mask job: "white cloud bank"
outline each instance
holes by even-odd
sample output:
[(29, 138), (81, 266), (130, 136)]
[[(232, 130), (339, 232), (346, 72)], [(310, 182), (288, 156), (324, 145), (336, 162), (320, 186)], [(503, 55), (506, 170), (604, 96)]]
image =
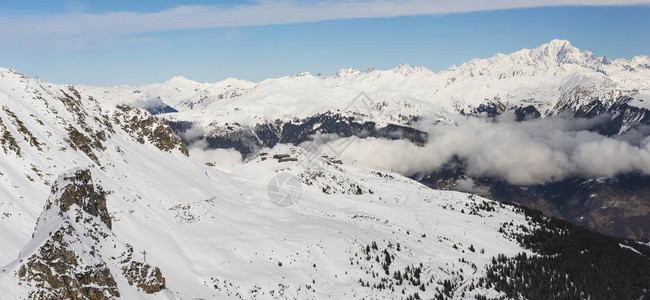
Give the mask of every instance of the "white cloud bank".
[(241, 153), (234, 149), (207, 149), (207, 143), (204, 141), (200, 141), (191, 145), (188, 149), (189, 154), (192, 158), (205, 163), (211, 163), (216, 165), (231, 166), (235, 165), (239, 165), (243, 163), (243, 159)]
[(439, 169), (455, 155), (466, 161), (466, 174), (475, 177), (486, 176), (500, 178), (517, 185), (542, 184), (575, 176), (596, 177), (611, 177), (622, 173), (635, 172), (650, 175), (650, 137), (632, 133), (619, 137), (607, 137), (585, 130), (600, 121), (598, 119), (586, 120), (566, 120), (558, 118), (536, 120), (520, 123), (507, 119), (494, 122), (473, 118), (459, 121), (456, 125), (439, 125), (428, 128), (428, 142), (422, 148), (404, 140), (389, 140), (373, 138), (360, 139), (356, 137), (345, 138), (352, 141), (345, 150), (336, 149), (337, 145), (347, 145), (347, 142), (338, 141), (323, 145), (320, 149), (325, 154), (334, 155), (372, 167), (395, 171), (408, 176), (428, 173)]
[(76, 12), (54, 15), (10, 16), (0, 16), (0, 47), (24, 47), (26, 43), (46, 45), (56, 42), (59, 47), (80, 48), (117, 42), (124, 35), (177, 30), (300, 23), (347, 19), (429, 15), (506, 9), (554, 6), (592, 6), (649, 4), (648, 0), (498, 0), (491, 1), (479, 0), (404, 0), (354, 1), (336, 0), (314, 1), (267, 1), (252, 4), (231, 6), (203, 5), (181, 6), (158, 12), (111, 12), (99, 14)]

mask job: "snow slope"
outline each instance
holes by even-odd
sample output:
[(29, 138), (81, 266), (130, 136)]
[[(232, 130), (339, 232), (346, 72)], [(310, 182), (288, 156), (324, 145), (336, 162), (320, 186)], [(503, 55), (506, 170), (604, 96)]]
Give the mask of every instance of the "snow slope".
[[(206, 166), (184, 155), (184, 148), (172, 137), (154, 133), (166, 127), (145, 113), (101, 103), (77, 94), (74, 88), (43, 83), (3, 68), (0, 81), (3, 141), (0, 182), (0, 236), (4, 242), (0, 252), (0, 299), (17, 299), (43, 289), (30, 281), (22, 282), (21, 259), (35, 256), (34, 250), (47, 242), (48, 230), (43, 224), (56, 224), (49, 228), (75, 228), (79, 234), (65, 238), (86, 269), (97, 270), (103, 261), (114, 275), (123, 298), (181, 299), (260, 298), (395, 298), (418, 294), (432, 298), (447, 279), (453, 282), (457, 292), (464, 291), (472, 280), (483, 276), (491, 257), (501, 253), (512, 255), (524, 251), (517, 243), (498, 231), (503, 223), (525, 224), (525, 217), (511, 207), (462, 193), (431, 190), (411, 180), (392, 173), (381, 173), (348, 164), (337, 164), (325, 158), (315, 158), (300, 149), (275, 149), (292, 154), (298, 161), (282, 162), (260, 156), (244, 165), (228, 168)], [(110, 230), (93, 216), (85, 223), (72, 215), (86, 216), (86, 210), (53, 211), (47, 199), (57, 199), (56, 188), (50, 196), (50, 185), (67, 186), (69, 170), (80, 167), (91, 171), (93, 185), (105, 191), (106, 206), (111, 222)], [(102, 249), (133, 249), (132, 258), (159, 268), (165, 279), (165, 290), (148, 295), (143, 289), (127, 285), (110, 257), (120, 253), (104, 252), (98, 256), (84, 256), (93, 246)], [(300, 201), (289, 207), (278, 206), (269, 200), (267, 187), (271, 179), (280, 172), (292, 173), (301, 183)], [(413, 273), (416, 268), (419, 279), (398, 285), (393, 272)], [(111, 237), (91, 241), (82, 237), (94, 234)], [(478, 289), (470, 293), (498, 294), (494, 291)], [(483, 211), (481, 205), (492, 207), (495, 211)]]
[[(528, 251), (502, 229), (507, 223), (515, 232), (533, 229), (520, 209), (468, 194), (430, 189), (395, 173), (375, 171), (332, 158), (317, 156), (303, 149), (278, 146), (269, 153), (256, 155), (243, 166), (211, 167), (188, 157), (184, 145), (163, 121), (141, 110), (118, 104), (146, 106), (159, 100), (181, 111), (165, 118), (196, 121), (209, 126), (231, 122), (250, 124), (278, 119), (287, 120), (336, 109), (389, 124), (427, 113), (458, 113), (498, 96), (509, 105), (524, 105), (534, 94), (540, 108), (555, 106), (566, 93), (593, 85), (589, 93), (627, 92), (640, 102), (647, 91), (645, 57), (607, 62), (576, 50), (560, 40), (539, 48), (472, 62), (437, 74), (425, 69), (404, 65), (389, 71), (342, 70), (327, 78), (304, 73), (257, 83), (234, 80), (213, 84), (200, 84), (178, 77), (166, 83), (136, 88), (128, 87), (102, 88), (55, 85), (32, 79), (10, 70), (0, 69), (0, 240), (0, 299), (17, 299), (47, 294), (49, 286), (34, 281), (41, 269), (30, 267), (29, 260), (49, 262), (40, 249), (59, 241), (52, 232), (73, 228), (75, 232), (66, 234), (59, 248), (74, 253), (83, 268), (65, 270), (75, 276), (109, 269), (122, 299), (285, 299), (359, 298), (388, 299), (415, 297), (432, 298), (444, 291), (456, 299), (482, 294), (494, 298), (501, 294), (491, 287), (476, 285), (495, 255), (511, 256)], [(76, 189), (76, 180), (66, 179), (82, 170), (85, 178), (92, 176), (92, 188), (105, 191), (105, 209), (111, 223), (77, 204), (55, 211), (50, 204), (60, 199), (59, 188)], [(149, 265), (145, 281), (156, 277), (155, 267), (165, 279), (163, 290), (150, 290), (129, 283), (119, 257), (126, 254), (136, 266)], [(279, 194), (292, 192), (293, 205), (281, 206), (273, 203), (276, 178), (296, 178), (292, 190), (282, 186)], [(347, 106), (363, 90), (374, 102), (367, 112)], [(503, 88), (521, 82), (521, 86), (506, 97)], [(271, 157), (277, 154), (289, 154), (285, 163)], [(80, 203), (99, 203), (95, 196)], [(626, 84), (639, 90), (628, 92)], [(520, 64), (531, 56), (531, 64)]]

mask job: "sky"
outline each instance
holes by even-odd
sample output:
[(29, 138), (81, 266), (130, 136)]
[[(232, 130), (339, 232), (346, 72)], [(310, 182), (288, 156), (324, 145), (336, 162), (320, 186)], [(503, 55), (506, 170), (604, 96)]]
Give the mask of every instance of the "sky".
[(524, 48), (534, 48), (553, 39), (566, 39), (578, 48), (612, 58), (650, 55), (650, 0), (492, 0), (401, 0), (393, 1), (347, 0), (217, 1), (199, 0), (85, 1), (27, 0), (0, 2), (0, 67), (8, 68), (49, 82), (109, 86), (124, 84), (133, 85), (161, 82), (178, 75), (200, 82), (213, 82), (232, 77), (256, 81), (302, 72), (329, 75), (340, 69), (352, 67), (362, 70), (369, 68), (389, 69), (404, 63), (439, 71), (475, 58), (486, 58), (498, 53), (509, 53)]

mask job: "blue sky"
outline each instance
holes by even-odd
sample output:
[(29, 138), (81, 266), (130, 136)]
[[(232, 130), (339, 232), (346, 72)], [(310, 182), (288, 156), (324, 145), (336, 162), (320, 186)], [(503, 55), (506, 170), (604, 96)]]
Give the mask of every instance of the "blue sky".
[(557, 6), (558, 1), (529, 1), (530, 5), (522, 7), (519, 1), (497, 0), (486, 6), (482, 0), (459, 0), (455, 6), (441, 0), (402, 0), (397, 7), (394, 2), (329, 0), (313, 1), (182, 1), (160, 0), (130, 1), (4, 1), (0, 5), (0, 67), (11, 68), (30, 76), (57, 83), (102, 85), (139, 84), (164, 81), (178, 74), (197, 81), (216, 81), (229, 77), (243, 78), (255, 81), (304, 71), (329, 74), (346, 67), (389, 69), (403, 63), (425, 66), (437, 72), (476, 57), (482, 58), (526, 48), (532, 48), (556, 38), (570, 40), (576, 47), (612, 58), (650, 54), (650, 6), (641, 1), (629, 0), (629, 5), (610, 6), (608, 0), (589, 1), (601, 6)]

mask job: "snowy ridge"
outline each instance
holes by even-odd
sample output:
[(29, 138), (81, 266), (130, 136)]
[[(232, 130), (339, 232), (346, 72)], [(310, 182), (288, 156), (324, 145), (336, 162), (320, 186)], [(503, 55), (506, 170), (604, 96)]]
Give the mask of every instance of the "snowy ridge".
[[(650, 57), (642, 55), (630, 59), (599, 57), (588, 51), (582, 51), (563, 40), (554, 40), (533, 49), (525, 49), (507, 55), (499, 54), (487, 59), (475, 59), (458, 66), (436, 73), (423, 67), (412, 67), (407, 64), (385, 71), (372, 69), (361, 71), (352, 68), (340, 70), (330, 76), (315, 76), (306, 72), (275, 79), (268, 79), (258, 83), (229, 79), (210, 85), (177, 79), (161, 84), (147, 85), (140, 87), (117, 87), (113, 88), (79, 87), (82, 91), (106, 102), (134, 103), (135, 99), (159, 99), (181, 112), (165, 116), (177, 120), (202, 122), (207, 128), (209, 124), (237, 123), (248, 126), (278, 120), (289, 120), (294, 117), (304, 118), (329, 111), (359, 112), (349, 105), (363, 91), (377, 106), (374, 111), (363, 111), (373, 115), (369, 119), (381, 123), (400, 123), (399, 114), (427, 116), (442, 118), (447, 114), (475, 111), (480, 105), (498, 102), (508, 109), (532, 105), (544, 116), (560, 114), (562, 109), (576, 109), (595, 99), (604, 99), (609, 103), (621, 96), (629, 96), (633, 105), (646, 108), (650, 100)], [(566, 96), (580, 93), (584, 96), (577, 99)], [(572, 101), (570, 105), (557, 106), (562, 101)]]
[[(39, 219), (32, 239), (20, 253), (19, 258), (4, 267), (0, 276), (0, 286), (3, 286), (3, 296), (16, 299), (89, 298), (141, 297), (140, 294), (169, 293), (165, 288), (165, 280), (158, 268), (149, 265), (141, 260), (134, 259), (134, 251), (131, 245), (120, 242), (111, 230), (111, 220), (106, 208), (106, 194), (99, 184), (94, 184), (90, 170), (74, 169), (57, 179), (52, 187), (52, 192)], [(17, 280), (22, 285), (14, 285)]]
[[(60, 249), (81, 263), (63, 268), (61, 272), (101, 274), (104, 281), (80, 286), (98, 288), (108, 297), (127, 299), (286, 299), (344, 299), (357, 298), (388, 299), (431, 298), (444, 295), (452, 299), (505, 296), (492, 285), (483, 283), (496, 256), (511, 257), (523, 253), (534, 255), (517, 238), (541, 227), (516, 207), (459, 192), (433, 190), (398, 174), (368, 169), (336, 158), (316, 156), (301, 148), (280, 146), (250, 159), (244, 165), (229, 167), (210, 166), (190, 158), (182, 142), (161, 119), (139, 109), (123, 105), (133, 99), (119, 96), (135, 94), (130, 88), (118, 87), (106, 97), (92, 88), (55, 85), (32, 79), (10, 70), (0, 69), (0, 137), (0, 238), (6, 242), (0, 249), (0, 297), (29, 298), (47, 289), (37, 284), (41, 268), (28, 267), (30, 262), (57, 263), (39, 249)], [(342, 77), (319, 77), (306, 74), (252, 84), (238, 81), (214, 86), (217, 91), (235, 87), (251, 89), (236, 96), (205, 102), (205, 109), (188, 109), (165, 117), (209, 123), (289, 119), (349, 105), (347, 98), (363, 87), (378, 104), (364, 116), (390, 122), (400, 114), (420, 112), (437, 103), (429, 102), (431, 82), (447, 84), (447, 79), (422, 69), (403, 66), (394, 71), (348, 72)], [(274, 204), (268, 190), (279, 174), (295, 177), (299, 188), (294, 204), (286, 207)], [(176, 78), (151, 90), (164, 92), (179, 103), (186, 99), (177, 95), (196, 95), (197, 84), (183, 78)], [(92, 197), (74, 192), (65, 197), (65, 186), (74, 191), (92, 191)], [(637, 255), (617, 244), (616, 249)], [(142, 281), (132, 274), (147, 274)]]
[[(172, 156), (180, 156), (182, 161), (190, 161), (184, 154), (184, 147), (168, 127), (148, 115), (128, 114), (119, 108), (101, 105), (89, 97), (82, 97), (70, 86), (55, 85), (34, 80), (12, 71), (2, 69), (0, 84), (1, 109), (0, 118), (0, 133), (3, 137), (0, 152), (0, 172), (2, 187), (0, 195), (3, 212), (0, 232), (17, 244), (7, 244), (0, 250), (0, 260), (6, 261), (17, 252), (16, 248), (25, 243), (32, 226), (25, 224), (34, 224), (52, 185), (59, 175), (72, 168), (101, 168), (103, 176), (117, 178), (140, 173), (131, 163), (139, 160), (148, 166), (141, 170), (146, 174), (148, 168), (161, 168), (155, 164), (157, 154), (168, 145), (167, 151), (173, 152)], [(127, 183), (122, 189), (129, 188)]]
[[(525, 251), (517, 242), (498, 231), (504, 222), (526, 225), (524, 216), (510, 207), (464, 193), (436, 191), (393, 173), (378, 172), (324, 158), (315, 159), (300, 149), (279, 148), (266, 159), (260, 156), (244, 165), (230, 168), (206, 166), (189, 158), (179, 149), (155, 145), (156, 139), (147, 137), (140, 142), (131, 132), (145, 132), (154, 122), (128, 109), (97, 103), (89, 98), (74, 96), (74, 89), (35, 81), (8, 70), (2, 70), (2, 104), (8, 108), (1, 115), (5, 129), (14, 138), (18, 151), (11, 148), (1, 151), (0, 204), (3, 214), (0, 220), (0, 235), (5, 242), (0, 253), (0, 291), (18, 299), (38, 290), (38, 285), (17, 283), (40, 274), (21, 267), (19, 257), (48, 262), (47, 256), (36, 256), (34, 251), (49, 242), (79, 257), (80, 270), (66, 268), (67, 272), (111, 272), (115, 285), (106, 278), (104, 293), (125, 298), (144, 297), (154, 299), (185, 298), (297, 298), (306, 299), (363, 297), (380, 298), (408, 297), (416, 294), (432, 298), (446, 281), (454, 283), (455, 291), (499, 295), (491, 289), (469, 289), (471, 282), (485, 275), (485, 265), (498, 253), (512, 255)], [(72, 173), (92, 174), (92, 189), (105, 191), (105, 209), (111, 220), (96, 216), (75, 203), (60, 215), (50, 203), (61, 198), (61, 187), (71, 185), (70, 170), (77, 167), (92, 170), (87, 173), (76, 168)], [(125, 255), (134, 261), (145, 262), (142, 251), (146, 252), (146, 263), (158, 267), (164, 279), (164, 290), (151, 290), (151, 294), (129, 282), (119, 258)], [(288, 172), (300, 179), (302, 190), (299, 201), (291, 207), (277, 206), (268, 199), (267, 184), (276, 174)], [(290, 153), (297, 161), (281, 163), (269, 157), (280, 152)], [(408, 282), (394, 278), (397, 271), (415, 276), (416, 269), (418, 278)], [(57, 227), (63, 234), (60, 240), (44, 239)], [(100, 242), (87, 237), (97, 235), (111, 236)], [(30, 142), (28, 130), (39, 143)], [(103, 250), (92, 256), (93, 247)], [(70, 201), (87, 201), (75, 196)]]

